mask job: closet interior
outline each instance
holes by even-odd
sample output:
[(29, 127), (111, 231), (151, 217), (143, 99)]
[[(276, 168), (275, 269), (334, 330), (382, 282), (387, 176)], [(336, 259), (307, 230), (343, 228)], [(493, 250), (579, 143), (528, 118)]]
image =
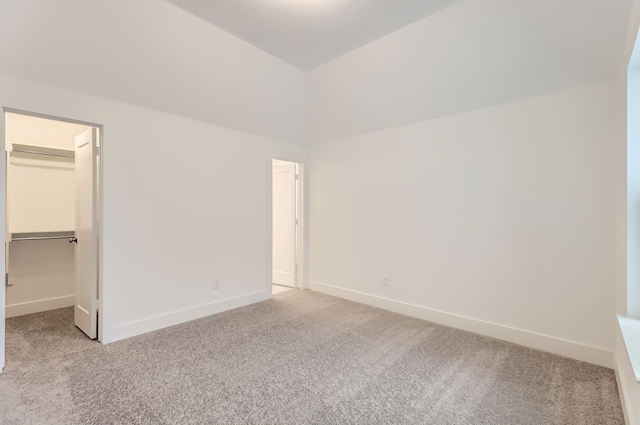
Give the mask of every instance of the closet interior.
[[(78, 322), (78, 311), (89, 316), (96, 314), (97, 302), (97, 216), (97, 128), (90, 126), (27, 115), (6, 112), (5, 117), (6, 169), (6, 312), (7, 318), (74, 306), (76, 323), (91, 339), (97, 335), (95, 318), (86, 320), (85, 329)], [(90, 233), (83, 238), (84, 245), (79, 246), (80, 233), (88, 229)], [(89, 291), (82, 285), (95, 285)]]

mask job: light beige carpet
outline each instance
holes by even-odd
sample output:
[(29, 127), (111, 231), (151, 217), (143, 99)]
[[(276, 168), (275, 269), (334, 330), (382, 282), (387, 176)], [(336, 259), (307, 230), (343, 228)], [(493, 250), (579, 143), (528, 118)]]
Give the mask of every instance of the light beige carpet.
[(624, 424), (613, 371), (308, 291), (293, 290), (276, 295), (275, 299), (105, 346), (86, 339), (73, 325), (71, 308), (7, 320), (7, 366), (0, 378), (0, 424), (465, 424), (512, 425), (522, 424), (615, 425)]

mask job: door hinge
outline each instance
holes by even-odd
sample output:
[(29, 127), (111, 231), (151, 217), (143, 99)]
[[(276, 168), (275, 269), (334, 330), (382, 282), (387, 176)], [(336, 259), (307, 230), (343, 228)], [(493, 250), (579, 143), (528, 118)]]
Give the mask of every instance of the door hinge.
[(295, 179), (298, 180), (299, 180), (299, 175), (297, 172), (295, 175)]
[(5, 276), (5, 286), (7, 287), (11, 287), (14, 285), (9, 283), (9, 273), (6, 273)]
[(100, 146), (95, 146), (95, 155), (98, 156), (100, 155)]

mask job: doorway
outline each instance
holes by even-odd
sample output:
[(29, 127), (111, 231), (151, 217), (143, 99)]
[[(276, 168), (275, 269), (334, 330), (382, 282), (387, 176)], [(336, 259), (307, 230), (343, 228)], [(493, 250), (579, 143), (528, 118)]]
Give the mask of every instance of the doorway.
[(99, 125), (4, 108), (5, 135), (6, 210), (5, 267), (5, 303), (7, 362), (12, 362), (11, 339), (30, 338), (28, 334), (20, 335), (21, 329), (35, 329), (41, 339), (56, 341), (51, 346), (83, 344), (99, 338), (98, 305), (99, 301), (100, 163), (101, 159), (100, 150), (102, 129)]
[(301, 165), (298, 163), (276, 159), (272, 160), (272, 274), (271, 278), (273, 295), (296, 288), (300, 288), (300, 278), (299, 274), (301, 254), (301, 181), (300, 177)]

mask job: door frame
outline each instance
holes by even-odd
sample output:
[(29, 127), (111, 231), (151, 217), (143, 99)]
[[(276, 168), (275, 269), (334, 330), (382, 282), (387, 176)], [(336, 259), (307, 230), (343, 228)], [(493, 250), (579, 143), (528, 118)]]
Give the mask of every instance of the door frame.
[[(93, 127), (98, 129), (98, 139), (99, 153), (97, 161), (98, 171), (97, 197), (98, 233), (98, 341), (103, 342), (103, 322), (104, 318), (103, 275), (103, 204), (103, 184), (104, 128), (102, 124), (19, 109), (3, 106), (0, 121), (0, 143), (6, 155), (6, 125), (5, 118), (7, 113), (15, 114)], [(1, 264), (0, 269), (6, 277), (7, 270), (6, 257), (7, 230), (6, 215), (7, 207), (6, 166), (6, 160), (1, 167), (0, 177), (1, 181), (0, 188), (0, 198), (4, 203), (4, 207), (0, 213), (5, 215), (0, 221), (0, 226), (2, 234), (2, 249), (5, 259)], [(4, 289), (0, 294), (0, 368), (4, 369), (5, 361), (5, 351), (6, 295)]]
[(267, 292), (272, 295), (273, 257), (273, 160), (279, 160), (294, 163), (296, 166), (296, 173), (298, 176), (296, 187), (296, 212), (298, 220), (298, 224), (296, 230), (296, 241), (295, 252), (297, 268), (295, 278), (295, 288), (303, 290), (308, 289), (308, 283), (306, 278), (307, 262), (307, 216), (306, 199), (307, 187), (306, 168), (304, 160), (286, 155), (274, 155), (268, 157), (268, 208), (267, 212), (268, 236), (267, 253), (268, 265)]

